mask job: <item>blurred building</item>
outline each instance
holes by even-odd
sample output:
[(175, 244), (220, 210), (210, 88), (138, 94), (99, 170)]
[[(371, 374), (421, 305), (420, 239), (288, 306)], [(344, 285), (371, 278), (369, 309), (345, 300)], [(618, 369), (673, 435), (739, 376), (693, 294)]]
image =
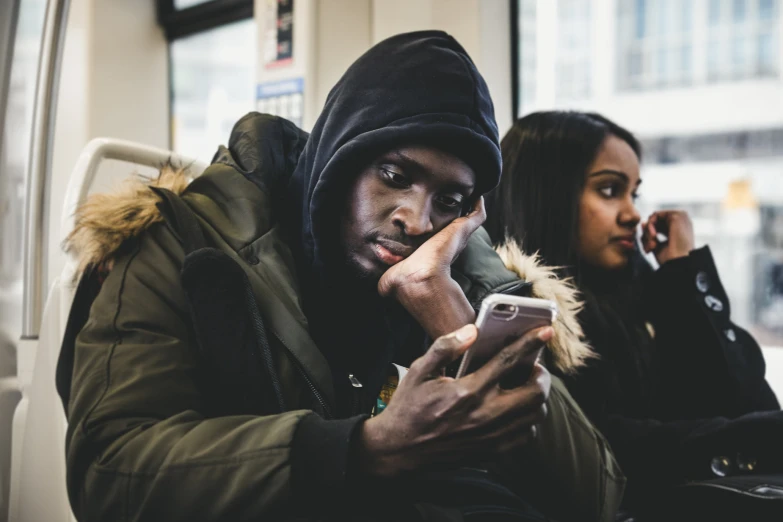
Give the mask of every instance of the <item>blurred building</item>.
[(554, 108), (599, 111), (640, 136), (644, 149), (640, 206), (645, 214), (660, 208), (684, 208), (692, 215), (698, 244), (710, 244), (732, 304), (732, 317), (740, 324), (751, 329), (762, 344), (783, 346), (783, 105), (780, 0), (517, 0), (519, 114)]

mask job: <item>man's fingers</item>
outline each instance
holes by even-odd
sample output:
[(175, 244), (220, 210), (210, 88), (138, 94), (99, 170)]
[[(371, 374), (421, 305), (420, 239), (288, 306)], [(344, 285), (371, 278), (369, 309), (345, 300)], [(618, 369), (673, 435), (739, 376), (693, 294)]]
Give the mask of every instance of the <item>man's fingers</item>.
[(505, 423), (510, 428), (501, 430), (497, 433), (497, 436), (502, 437), (512, 434), (534, 429), (536, 425), (541, 424), (546, 418), (548, 412), (545, 404), (542, 404), (529, 412), (516, 418), (512, 421)]
[(477, 332), (475, 325), (469, 324), (450, 334), (440, 337), (432, 344), (426, 353), (412, 364), (407, 377), (424, 380), (433, 375), (440, 374), (440, 371), (461, 356), (476, 340)]
[(486, 446), (488, 453), (495, 456), (499, 453), (503, 453), (509, 449), (526, 444), (536, 437), (537, 433), (536, 425), (540, 424), (545, 420), (547, 413), (546, 406), (543, 404), (529, 412), (512, 418), (504, 419), (503, 424), (498, 427), (480, 438)]
[(484, 198), (482, 196), (474, 203), (473, 207), (467, 217), (471, 219), (479, 220), (479, 226), (485, 221), (487, 216)]
[(471, 235), (485, 222), (487, 215), (483, 195), (475, 203), (470, 213), (463, 218), (466, 222), (462, 225), (466, 240)]
[[(538, 389), (534, 386), (528, 386), (526, 391), (515, 389), (513, 393), (502, 392), (495, 398), (498, 402), (488, 414), (493, 416), (493, 422), (487, 425), (487, 436), (495, 436), (491, 433), (500, 435), (511, 430), (524, 428), (544, 421), (548, 413), (544, 395), (544, 390)], [(502, 410), (498, 407), (502, 404)]]
[(501, 350), (481, 368), (472, 374), (465, 377), (477, 380), (479, 388), (485, 388), (497, 385), (502, 377), (511, 372), (522, 363), (531, 364), (535, 361), (528, 360), (553, 337), (554, 330), (548, 326), (531, 330), (519, 339)]
[(533, 373), (529, 381), (523, 386), (507, 390), (499, 389), (488, 406), (493, 409), (489, 414), (495, 418), (502, 419), (510, 415), (515, 417), (522, 413), (536, 411), (546, 403), (551, 389), (551, 376), (544, 366), (538, 363), (533, 366)]
[(465, 216), (457, 218), (429, 240), (437, 244), (436, 253), (436, 257), (447, 259), (450, 264), (461, 253), (471, 235), (483, 224), (486, 219), (486, 211), (483, 196), (477, 200), (470, 213)]

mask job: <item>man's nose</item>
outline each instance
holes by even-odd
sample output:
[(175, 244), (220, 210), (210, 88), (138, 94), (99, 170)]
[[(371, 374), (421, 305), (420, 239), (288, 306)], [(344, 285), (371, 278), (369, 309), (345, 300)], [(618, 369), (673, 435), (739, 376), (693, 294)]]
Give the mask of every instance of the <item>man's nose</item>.
[(431, 204), (427, 198), (421, 197), (416, 198), (411, 198), (401, 203), (397, 208), (392, 217), (393, 223), (404, 231), (408, 236), (419, 236), (431, 233), (435, 229), (431, 219)]

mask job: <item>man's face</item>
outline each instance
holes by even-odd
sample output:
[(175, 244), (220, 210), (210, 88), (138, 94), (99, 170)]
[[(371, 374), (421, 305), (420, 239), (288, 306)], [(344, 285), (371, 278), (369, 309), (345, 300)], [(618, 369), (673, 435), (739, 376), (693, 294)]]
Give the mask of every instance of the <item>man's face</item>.
[(347, 261), (354, 273), (360, 277), (378, 280), (388, 268), (407, 257), (428, 239), (462, 214), (473, 200), (472, 196), (476, 179), (473, 170), (459, 158), (434, 148), (421, 146), (398, 147), (379, 156), (360, 173), (351, 187), (341, 225), (341, 240)]

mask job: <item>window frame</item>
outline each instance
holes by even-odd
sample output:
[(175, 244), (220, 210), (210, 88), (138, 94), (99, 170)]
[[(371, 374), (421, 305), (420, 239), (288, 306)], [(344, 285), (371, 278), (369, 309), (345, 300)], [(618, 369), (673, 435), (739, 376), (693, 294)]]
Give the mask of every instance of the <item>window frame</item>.
[(516, 122), (519, 117), (519, 111), (521, 104), (519, 88), (521, 80), (521, 75), (519, 45), (521, 36), (519, 29), (519, 0), (509, 0), (511, 52), (510, 54), (511, 62), (511, 84), (512, 94), (511, 98), (512, 122)]
[(254, 17), (254, 0), (212, 0), (183, 9), (175, 9), (173, 0), (157, 0), (157, 20), (164, 30), (166, 38), (169, 43), (175, 40), (213, 29), (224, 25)]

